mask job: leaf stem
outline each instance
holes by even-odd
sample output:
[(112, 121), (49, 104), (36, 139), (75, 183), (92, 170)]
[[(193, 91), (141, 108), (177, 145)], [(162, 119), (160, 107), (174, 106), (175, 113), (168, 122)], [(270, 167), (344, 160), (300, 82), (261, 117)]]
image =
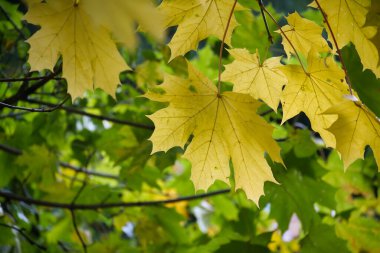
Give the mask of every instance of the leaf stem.
[(309, 74), (306, 70), (304, 65), (303, 64), (299, 55), (293, 44), (284, 31), (283, 31), (281, 26), (272, 15), (265, 7), (262, 3), (263, 2), (258, 1), (259, 4), (261, 9), (265, 12), (279, 29), (281, 33), (284, 37), (287, 40), (294, 51), (295, 54), (303, 70), (306, 75), (310, 75)]
[(237, 0), (235, 0), (230, 12), (229, 16), (223, 36), (222, 41), (220, 47), (219, 54), (218, 73), (218, 96), (220, 96), (221, 90), (221, 83), (222, 65), (222, 59), (223, 47), (227, 33), (229, 27), (233, 14), (235, 8), (237, 3)]
[(266, 18), (263, 8), (264, 4), (263, 4), (262, 0), (258, 0), (261, 12), (261, 16), (262, 15), (266, 30), (268, 35), (268, 39), (271, 44), (275, 43), (273, 41), (273, 37), (270, 32), (268, 24)]
[(317, 3), (318, 8), (320, 11), (327, 26), (329, 30), (338, 54), (339, 59), (342, 65), (342, 69), (344, 70), (345, 74), (345, 78), (347, 83), (349, 87), (349, 91), (352, 96), (353, 94), (352, 87), (350, 79), (348, 75), (347, 69), (344, 62), (342, 55), (333, 31), (329, 22), (326, 14), (323, 10), (318, 0), (315, 0), (316, 5)]

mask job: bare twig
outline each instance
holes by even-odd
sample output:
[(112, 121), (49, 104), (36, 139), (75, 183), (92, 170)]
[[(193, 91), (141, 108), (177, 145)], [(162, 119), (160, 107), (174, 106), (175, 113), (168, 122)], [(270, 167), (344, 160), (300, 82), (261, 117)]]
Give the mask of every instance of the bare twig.
[(74, 210), (70, 210), (71, 215), (74, 229), (81, 243), (83, 250), (83, 252), (87, 253), (87, 246), (84, 241), (84, 240), (81, 235), (78, 227), (77, 224), (75, 215)]
[[(43, 76), (39, 77), (31, 77), (15, 78), (0, 78), (0, 83), (3, 82), (12, 82), (29, 81), (35, 81), (42, 80), (47, 78), (47, 76)], [(51, 78), (51, 80), (61, 80), (64, 78), (58, 77), (53, 77), (55, 78)]]
[[(86, 112), (78, 109), (74, 107), (65, 106), (61, 106), (60, 109), (62, 109), (68, 112), (85, 116), (101, 120), (105, 120), (111, 122), (135, 127), (150, 130), (154, 130), (154, 126), (148, 125), (143, 124), (125, 120), (123, 120), (102, 115), (98, 115)], [(28, 98), (24, 100), (30, 103), (32, 103), (49, 106), (55, 105), (50, 103)]]
[(315, 0), (316, 5), (317, 3), (318, 8), (322, 14), (324, 21), (326, 24), (329, 30), (338, 54), (339, 59), (342, 65), (342, 69), (344, 70), (345, 74), (345, 78), (347, 83), (349, 87), (349, 91), (351, 95), (353, 95), (352, 86), (350, 79), (348, 75), (347, 69), (344, 62), (339, 46), (335, 37), (335, 35), (331, 27), (326, 14), (323, 10), (318, 0)]
[[(101, 177), (118, 180), (119, 178), (115, 175), (105, 173), (94, 171), (89, 170), (85, 168), (78, 167), (65, 162), (59, 161), (59, 164), (61, 167), (68, 168), (76, 172), (83, 173), (89, 175)], [(2, 150), (11, 154), (16, 155), (21, 155), (22, 153), (22, 151), (18, 149), (5, 145), (0, 143), (0, 150)]]
[(41, 245), (36, 242), (31, 238), (24, 232), (24, 229), (21, 229), (15, 226), (6, 224), (4, 223), (0, 223), (0, 226), (6, 227), (8, 228), (16, 231), (25, 238), (28, 243), (35, 246), (41, 250), (43, 251), (47, 251), (47, 248), (45, 246)]
[(230, 12), (229, 16), (223, 36), (222, 41), (220, 47), (219, 54), (218, 73), (218, 95), (220, 95), (221, 89), (221, 83), (222, 65), (222, 58), (223, 48), (225, 40), (227, 33), (233, 14), (235, 8), (237, 3), (237, 0), (235, 0)]
[(258, 0), (261, 12), (261, 16), (262, 15), (266, 30), (267, 31), (268, 39), (272, 45), (274, 43), (273, 40), (273, 38), (270, 32), (268, 24), (266, 18), (263, 8), (264, 4), (263, 4), (262, 0)]
[[(83, 239), (81, 235), (77, 224), (76, 219), (75, 213), (73, 209), (70, 209), (70, 211), (72, 219), (73, 226), (76, 233), (80, 241), (84, 252), (87, 253), (87, 246)], [(75, 205), (75, 203), (78, 198), (86, 186), (87, 184), (86, 180), (85, 182), (84, 180), (81, 187), (73, 199), (71, 203), (71, 205)]]
[[(61, 68), (55, 73), (53, 73), (45, 77), (38, 82), (27, 88), (24, 86), (28, 83), (27, 82), (26, 80), (23, 85), (20, 88), (17, 93), (1, 102), (9, 105), (14, 104), (18, 101), (24, 99), (26, 99), (29, 95), (33, 93), (44, 85), (49, 81), (56, 77), (57, 75), (61, 73)], [(1, 105), (0, 105), (0, 109), (1, 109), (5, 106)], [(51, 106), (55, 106), (54, 104)]]
[(214, 196), (228, 193), (232, 190), (229, 189), (225, 189), (206, 193), (187, 196), (162, 200), (145, 201), (129, 202), (106, 203), (84, 204), (60, 203), (56, 202), (52, 202), (34, 199), (21, 196), (4, 190), (0, 190), (0, 196), (6, 198), (10, 200), (18, 201), (39, 206), (54, 208), (59, 208), (71, 210), (92, 210), (112, 208), (130, 207), (153, 206), (157, 206), (165, 204), (174, 203), (185, 201), (190, 201)]
[(59, 103), (51, 107), (33, 108), (24, 107), (7, 104), (3, 102), (0, 102), (0, 105), (12, 109), (16, 109), (31, 112), (52, 112), (60, 108), (70, 97), (68, 94), (65, 99), (64, 99)]

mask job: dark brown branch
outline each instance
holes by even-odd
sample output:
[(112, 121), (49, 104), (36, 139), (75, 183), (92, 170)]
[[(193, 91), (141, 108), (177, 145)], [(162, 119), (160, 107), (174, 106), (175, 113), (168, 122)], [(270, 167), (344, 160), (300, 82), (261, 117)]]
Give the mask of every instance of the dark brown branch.
[[(61, 167), (68, 168), (76, 172), (83, 173), (87, 174), (88, 175), (96, 176), (106, 178), (118, 180), (119, 178), (115, 175), (103, 173), (101, 172), (93, 171), (83, 168), (72, 165), (68, 163), (59, 161), (59, 164)], [(21, 155), (22, 153), (22, 151), (18, 149), (5, 145), (0, 143), (0, 150), (2, 150), (11, 154), (16, 155)]]
[[(139, 128), (150, 130), (154, 130), (154, 126), (142, 124), (143, 123), (138, 123), (126, 120), (123, 120), (102, 115), (98, 115), (86, 112), (78, 109), (74, 107), (65, 106), (61, 106), (60, 109), (62, 109), (68, 112), (89, 117), (101, 120), (105, 120), (111, 122), (119, 124), (127, 125)], [(23, 100), (32, 103), (49, 106), (55, 105), (53, 104), (33, 99), (29, 99), (27, 98)]]
[[(73, 226), (76, 233), (80, 241), (84, 252), (87, 253), (87, 246), (83, 239), (81, 234), (80, 233), (76, 220), (76, 218), (74, 210), (71, 209), (70, 211), (72, 219)], [(84, 180), (81, 187), (73, 199), (71, 203), (71, 205), (74, 205), (76, 201), (86, 186), (88, 184)]]
[(270, 32), (268, 24), (266, 18), (263, 7), (264, 5), (262, 1), (263, 0), (258, 0), (259, 6), (260, 6), (261, 14), (262, 15), (265, 26), (267, 33), (269, 42), (272, 44), (274, 43), (273, 40), (273, 38)]
[(100, 172), (94, 171), (79, 167), (71, 165), (71, 164), (64, 162), (59, 162), (59, 165), (65, 168), (68, 168), (74, 171), (79, 173), (83, 173), (89, 175), (95, 176), (112, 179), (118, 180), (119, 179), (118, 176), (110, 174), (108, 174)]
[(331, 27), (326, 14), (321, 7), (318, 0), (315, 0), (316, 4), (317, 4), (318, 8), (322, 14), (324, 21), (326, 24), (329, 30), (335, 46), (338, 54), (339, 59), (342, 65), (342, 69), (344, 70), (345, 74), (345, 78), (347, 83), (349, 87), (349, 91), (351, 95), (353, 95), (352, 86), (350, 79), (348, 75), (347, 69), (344, 62), (342, 55), (333, 31)]
[(175, 203), (185, 201), (190, 201), (214, 196), (228, 193), (232, 190), (228, 189), (221, 190), (200, 194), (181, 197), (163, 200), (145, 201), (128, 202), (108, 203), (84, 204), (60, 203), (56, 202), (52, 202), (34, 199), (21, 196), (4, 190), (0, 190), (0, 196), (10, 200), (18, 201), (39, 206), (54, 208), (59, 208), (71, 210), (91, 210), (113, 208), (130, 207), (153, 206), (158, 206), (164, 204)]
[(14, 230), (21, 234), (26, 240), (29, 244), (36, 246), (38, 248), (43, 251), (47, 251), (47, 248), (45, 246), (41, 245), (36, 242), (25, 233), (24, 230), (12, 225), (9, 225), (4, 223), (0, 223), (0, 226), (6, 227), (10, 229)]
[(75, 210), (70, 210), (71, 215), (72, 219), (73, 226), (77, 236), (79, 239), (81, 243), (83, 250), (83, 252), (87, 253), (87, 246), (84, 241), (84, 240), (81, 235), (79, 229), (77, 225), (76, 218), (74, 211)]
[[(15, 78), (0, 78), (0, 82), (12, 82), (29, 81), (36, 81), (45, 79), (48, 76), (44, 76), (40, 77), (31, 77)], [(53, 77), (55, 78), (51, 78), (51, 80), (61, 80), (64, 78), (58, 77)]]
[[(45, 77), (38, 82), (29, 87), (25, 88), (24, 89), (24, 85), (21, 86), (17, 93), (12, 96), (8, 98), (3, 101), (2, 102), (9, 105), (14, 104), (20, 100), (26, 99), (29, 95), (33, 93), (44, 85), (49, 81), (56, 77), (57, 75), (61, 73), (61, 68), (60, 70)], [(5, 106), (1, 105), (0, 104), (0, 109), (1, 109)], [(24, 83), (27, 82), (26, 80)]]
[(0, 101), (0, 105), (12, 109), (16, 109), (31, 112), (52, 112), (60, 108), (70, 97), (68, 94), (65, 99), (64, 99), (59, 103), (51, 107), (32, 108), (17, 106), (8, 104), (1, 102)]

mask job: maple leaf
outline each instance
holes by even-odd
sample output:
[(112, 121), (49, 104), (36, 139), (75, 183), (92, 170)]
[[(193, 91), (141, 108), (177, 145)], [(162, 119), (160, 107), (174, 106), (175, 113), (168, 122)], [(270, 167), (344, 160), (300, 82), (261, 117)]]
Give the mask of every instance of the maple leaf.
[[(94, 1), (84, 0), (76, 2), (69, 0), (60, 0), (58, 1), (29, 1), (29, 10), (25, 17), (28, 22), (41, 26), (40, 30), (35, 33), (27, 42), (31, 45), (29, 52), (29, 62), (32, 70), (52, 69), (61, 54), (63, 61), (63, 77), (67, 79), (68, 85), (68, 92), (75, 98), (81, 96), (85, 91), (100, 88), (113, 96), (119, 82), (119, 75), (121, 71), (130, 69), (120, 55), (107, 27), (118, 28), (122, 32), (127, 30), (126, 36), (130, 37), (131, 45), (134, 45), (133, 17), (127, 17), (128, 23), (123, 22), (116, 26), (111, 25), (125, 18), (118, 17), (126, 14), (122, 10), (128, 9), (126, 13), (136, 12), (142, 14), (141, 5), (145, 6), (145, 1), (139, 1), (140, 5), (129, 1), (119, 5), (117, 0), (106, 4), (99, 0)], [(116, 8), (120, 9), (115, 14), (106, 16), (108, 12)], [(120, 25), (126, 28), (121, 29)], [(103, 9), (98, 7), (103, 5)]]
[[(290, 40), (297, 52), (301, 53), (306, 57), (311, 48), (317, 52), (329, 52), (330, 50), (326, 40), (322, 36), (322, 27), (311, 21), (307, 19), (303, 18), (296, 12), (294, 12), (286, 17), (288, 24), (282, 27), (282, 31), (286, 34), (287, 38)], [(279, 30), (275, 32), (281, 33), (283, 47), (289, 59), (294, 52), (294, 51), (288, 40), (284, 36)]]
[[(336, 39), (338, 46), (342, 48), (351, 42), (354, 44), (362, 61), (364, 68), (373, 70), (379, 79), (380, 76), (379, 54), (374, 44), (369, 40), (377, 34), (377, 26), (365, 26), (366, 20), (366, 16), (371, 5), (371, 0), (324, 0), (317, 0), (323, 10), (326, 14), (333, 33)], [(310, 6), (315, 8), (319, 8), (315, 1)], [(332, 41), (332, 37), (329, 33), (330, 40)]]
[(167, 74), (164, 78), (164, 83), (159, 86), (160, 93), (147, 92), (146, 97), (152, 100), (162, 102), (168, 102), (169, 106), (158, 111), (148, 117), (155, 123), (155, 129), (150, 139), (153, 144), (153, 153), (159, 151), (166, 151), (175, 146), (184, 147), (191, 135), (193, 138), (183, 154), (192, 164), (192, 171), (191, 178), (195, 185), (196, 189), (206, 189), (217, 179), (227, 182), (230, 175), (229, 160), (232, 159), (236, 188), (242, 188), (246, 193), (248, 197), (258, 203), (258, 199), (263, 193), (263, 186), (265, 181), (275, 181), (272, 175), (271, 170), (264, 157), (264, 153), (268, 152), (272, 159), (280, 162), (279, 147), (272, 138), (273, 127), (255, 113), (261, 103), (248, 95), (231, 92), (225, 92), (219, 95), (215, 85), (195, 69), (188, 62), (188, 80)]
[(357, 101), (349, 101), (349, 100), (341, 103), (330, 108), (323, 113), (328, 114), (334, 114), (338, 115), (338, 119), (328, 128), (328, 131), (332, 132), (335, 136), (337, 144), (336, 143), (336, 148), (342, 156), (342, 159), (346, 168), (355, 160), (363, 157), (365, 147), (368, 145), (372, 148), (375, 158), (378, 164), (380, 163), (380, 121), (365, 105)]
[(307, 115), (311, 123), (312, 128), (321, 135), (327, 146), (335, 147), (335, 138), (330, 132), (326, 130), (336, 119), (337, 115), (322, 115), (322, 113), (334, 104), (339, 103), (343, 98), (343, 94), (348, 94), (348, 89), (345, 82), (345, 73), (336, 63), (332, 57), (322, 58), (316, 56), (316, 52), (312, 50), (308, 54), (306, 74), (301, 66), (297, 65), (288, 65), (281, 67), (282, 72), (287, 76), (288, 82), (283, 92), (281, 100), (283, 108), (283, 122), (293, 117), (302, 111)]
[[(170, 60), (180, 55), (183, 55), (189, 51), (197, 48), (198, 42), (212, 35), (217, 37), (222, 41), (223, 36), (231, 10), (234, 4), (234, 1), (228, 0), (195, 0), (191, 1), (185, 0), (164, 0), (159, 7), (159, 9), (164, 17), (164, 26), (167, 28), (173, 26), (178, 26), (177, 30), (173, 37), (168, 45), (171, 50), (171, 56)], [(234, 16), (232, 16), (226, 36), (225, 43), (230, 44), (232, 32), (237, 25), (237, 22)], [(244, 10), (238, 3), (234, 10)]]
[(270, 106), (274, 110), (276, 111), (279, 103), (283, 85), (287, 83), (287, 79), (278, 67), (283, 66), (280, 62), (281, 57), (273, 57), (268, 59), (261, 63), (259, 53), (251, 54), (245, 49), (233, 49), (228, 51), (236, 60), (232, 63), (225, 66), (225, 70), (222, 75), (222, 80), (234, 83), (233, 91), (240, 93), (247, 93), (257, 99), (261, 99)]

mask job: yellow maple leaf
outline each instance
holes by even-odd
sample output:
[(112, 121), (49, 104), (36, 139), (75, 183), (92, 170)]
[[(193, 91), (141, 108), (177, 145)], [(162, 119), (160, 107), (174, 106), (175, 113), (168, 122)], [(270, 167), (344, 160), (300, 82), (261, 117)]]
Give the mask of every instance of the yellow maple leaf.
[(357, 101), (345, 101), (328, 109), (325, 113), (328, 114), (334, 114), (338, 115), (338, 119), (332, 125), (328, 130), (332, 132), (335, 136), (337, 141), (336, 148), (342, 156), (342, 159), (346, 168), (357, 159), (363, 158), (364, 149), (368, 144), (372, 149), (377, 163), (380, 164), (380, 121), (365, 105)]
[[(342, 48), (351, 42), (354, 44), (363, 64), (364, 68), (373, 70), (379, 79), (380, 75), (380, 71), (378, 70), (379, 64), (379, 53), (375, 46), (370, 39), (376, 35), (377, 31), (377, 26), (365, 26), (367, 14), (371, 5), (371, 0), (324, 0), (317, 0), (323, 10), (326, 14), (333, 33), (336, 39), (338, 46)], [(314, 1), (310, 6), (318, 9), (318, 6)], [(333, 41), (330, 33), (329, 35), (330, 41)]]
[[(223, 35), (226, 28), (228, 19), (235, 1), (227, 0), (164, 0), (159, 7), (159, 9), (164, 17), (164, 27), (178, 26), (177, 30), (169, 44), (168, 44), (171, 50), (171, 56), (170, 60), (180, 55), (183, 55), (189, 51), (197, 48), (198, 42), (212, 35), (217, 37), (222, 40)], [(232, 16), (226, 36), (225, 43), (230, 44), (232, 32), (237, 25), (237, 22), (234, 16)], [(241, 10), (244, 8), (237, 4), (234, 10)]]
[[(329, 52), (330, 50), (326, 40), (322, 36), (322, 27), (311, 21), (307, 19), (303, 18), (296, 12), (294, 12), (286, 17), (288, 24), (282, 27), (283, 32), (286, 34), (287, 38), (291, 41), (297, 52), (303, 54), (301, 55), (307, 56), (309, 51), (313, 48), (317, 52)], [(284, 36), (285, 35), (281, 34), (282, 38), (283, 47), (289, 59), (294, 52), (294, 51), (289, 42)], [(279, 30), (275, 32), (281, 33)]]
[(287, 76), (288, 82), (283, 92), (281, 100), (283, 109), (283, 122), (293, 117), (303, 111), (310, 120), (312, 128), (321, 135), (327, 146), (331, 147), (335, 147), (335, 138), (330, 132), (326, 130), (336, 119), (337, 115), (324, 115), (320, 114), (333, 105), (339, 103), (343, 98), (344, 94), (348, 94), (348, 87), (345, 82), (345, 73), (336, 63), (332, 57), (324, 58), (320, 58), (312, 49), (308, 56), (306, 74), (300, 65), (286, 65), (280, 69)]
[[(77, 1), (69, 0), (52, 0), (44, 2), (32, 0), (29, 3), (29, 10), (25, 17), (28, 22), (41, 26), (41, 29), (34, 34), (27, 42), (31, 45), (29, 52), (29, 62), (31, 66), (31, 70), (53, 69), (60, 55), (62, 55), (63, 65), (63, 72), (62, 76), (67, 79), (68, 85), (68, 92), (75, 98), (83, 95), (86, 90), (91, 90), (97, 88), (101, 88), (114, 97), (116, 88), (119, 82), (119, 75), (121, 71), (130, 69), (120, 55), (107, 27), (111, 27), (115, 20), (120, 21), (117, 16), (125, 13), (119, 12), (127, 7), (136, 6), (136, 4), (128, 3), (118, 5), (119, 0), (108, 3), (98, 0), (94, 1), (86, 0)], [(134, 33), (133, 29), (134, 23), (131, 19), (129, 23), (121, 23), (129, 32), (126, 34), (134, 44)], [(112, 10), (118, 7), (120, 11), (112, 15), (108, 15), (110, 22), (105, 22), (104, 15), (109, 14), (106, 10)], [(101, 13), (95, 12), (100, 3), (105, 11), (100, 8)], [(128, 9), (126, 13), (131, 13), (134, 9)], [(137, 9), (136, 13), (141, 13), (141, 9)], [(104, 21), (104, 24), (100, 24), (99, 21)]]
[(251, 54), (245, 49), (232, 49), (234, 50), (229, 50), (230, 54), (235, 58), (234, 62), (225, 66), (225, 70), (222, 75), (222, 80), (234, 83), (233, 91), (240, 93), (248, 93), (256, 99), (261, 99), (270, 106), (274, 110), (276, 111), (279, 103), (283, 85), (287, 83), (287, 80), (284, 74), (277, 68), (284, 65), (280, 64), (281, 57), (273, 57), (268, 59), (261, 63), (259, 53)]
[(188, 62), (188, 80), (178, 77), (166, 74), (163, 84), (159, 86), (160, 93), (148, 92), (146, 96), (151, 100), (169, 103), (169, 106), (158, 111), (149, 117), (154, 123), (156, 127), (150, 139), (153, 144), (153, 153), (159, 151), (166, 151), (175, 146), (184, 147), (190, 136), (194, 136), (186, 149), (184, 155), (192, 164), (191, 178), (195, 185), (196, 189), (206, 189), (217, 179), (227, 183), (230, 175), (229, 160), (232, 159), (236, 188), (242, 188), (246, 193), (248, 197), (258, 203), (259, 198), (263, 193), (263, 186), (265, 181), (275, 181), (268, 165), (264, 157), (266, 151), (274, 161), (282, 161), (279, 153), (280, 149), (272, 138), (273, 127), (255, 113), (261, 104), (248, 95), (231, 92), (226, 92), (219, 94), (213, 83), (194, 68)]

